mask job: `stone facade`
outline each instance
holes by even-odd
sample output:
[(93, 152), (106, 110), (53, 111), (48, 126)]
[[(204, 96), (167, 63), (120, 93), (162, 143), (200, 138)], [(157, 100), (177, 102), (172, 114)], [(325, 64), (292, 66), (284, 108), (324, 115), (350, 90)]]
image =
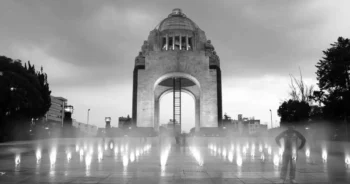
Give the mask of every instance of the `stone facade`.
[(185, 16), (179, 9), (175, 9), (168, 17), (161, 22), (159, 26), (151, 32), (149, 37), (144, 43), (141, 51), (135, 60), (133, 95), (133, 111), (132, 118), (138, 127), (154, 127), (157, 131), (159, 127), (159, 102), (161, 97), (168, 92), (173, 90), (171, 86), (161, 86), (160, 83), (170, 78), (181, 78), (192, 81), (194, 85), (182, 87), (182, 91), (189, 93), (194, 97), (195, 102), (196, 132), (202, 127), (218, 127), (222, 117), (221, 96), (221, 80), (220, 61), (210, 41), (206, 40), (206, 37), (203, 31), (199, 29), (197, 25)]

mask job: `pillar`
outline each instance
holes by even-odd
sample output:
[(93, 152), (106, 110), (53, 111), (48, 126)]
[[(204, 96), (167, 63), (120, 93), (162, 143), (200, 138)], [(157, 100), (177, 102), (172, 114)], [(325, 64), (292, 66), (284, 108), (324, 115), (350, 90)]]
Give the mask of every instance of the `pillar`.
[(197, 98), (195, 98), (195, 132), (198, 132), (200, 129), (200, 101), (199, 97)]
[(172, 47), (172, 50), (175, 50), (175, 35), (173, 35), (173, 40), (172, 45), (173, 43)]
[(188, 50), (188, 35), (186, 35), (186, 50)]
[(182, 50), (182, 37), (180, 33), (179, 37), (180, 45), (180, 49), (178, 50)]
[(154, 115), (155, 113), (154, 118), (154, 129), (157, 133), (159, 130), (159, 107), (160, 105), (159, 100), (159, 96), (155, 101), (155, 110)]
[(168, 39), (168, 35), (166, 35), (166, 50), (168, 50), (168, 43), (169, 43)]

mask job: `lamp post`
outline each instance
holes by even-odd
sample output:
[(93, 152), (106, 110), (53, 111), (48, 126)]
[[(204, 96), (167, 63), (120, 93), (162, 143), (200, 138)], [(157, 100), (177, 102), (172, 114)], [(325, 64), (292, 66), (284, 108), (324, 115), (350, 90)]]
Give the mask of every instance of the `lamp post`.
[(273, 128), (272, 123), (272, 112), (270, 108), (270, 110), (271, 122), (271, 130)]
[(90, 109), (88, 109), (87, 116), (87, 124), (89, 124), (89, 115)]

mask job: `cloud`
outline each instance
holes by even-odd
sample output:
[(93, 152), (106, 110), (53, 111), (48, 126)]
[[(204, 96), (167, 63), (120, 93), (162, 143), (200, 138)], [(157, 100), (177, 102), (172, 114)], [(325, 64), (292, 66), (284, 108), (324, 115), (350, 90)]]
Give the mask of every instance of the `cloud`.
[[(277, 110), (281, 102), (289, 98), (288, 94), (289, 92), (290, 77), (288, 75), (284, 76), (269, 75), (265, 75), (260, 78), (245, 78), (223, 79), (223, 86), (225, 86), (223, 92), (223, 112), (225, 112), (233, 118), (237, 119), (237, 114), (242, 114), (246, 117), (255, 117), (255, 119), (260, 119), (262, 123), (269, 122), (270, 127), (270, 114), (269, 109), (272, 110), (274, 126), (280, 125), (274, 121), (281, 119), (277, 116)], [(306, 85), (310, 86), (316, 83), (315, 79), (311, 78), (303, 78)], [(294, 77), (299, 78), (297, 73)]]
[[(50, 85), (55, 95), (69, 97), (70, 102), (77, 107), (75, 115), (77, 119), (85, 119), (85, 112), (79, 108), (86, 109), (89, 105), (85, 99), (95, 99), (99, 101), (96, 105), (98, 109), (109, 109), (108, 114), (127, 115), (125, 109), (119, 109), (119, 103), (131, 105), (132, 73), (134, 65), (134, 60), (151, 30), (171, 13), (172, 8), (182, 8), (184, 13), (206, 32), (207, 39), (211, 39), (221, 60), (223, 83), (224, 110), (233, 114), (240, 112), (268, 121), (269, 108), (276, 109), (281, 99), (285, 98), (288, 90), (289, 74), (298, 75), (299, 65), (305, 78), (310, 80), (310, 84), (315, 84), (315, 65), (322, 56), (322, 52), (340, 36), (350, 37), (350, 29), (348, 22), (350, 1), (345, 0), (333, 1), (319, 0), (303, 1), (299, 0), (293, 1), (284, 0), (278, 1), (204, 1), (200, 0), (190, 1), (170, 1), (158, 0), (150, 2), (142, 1), (96, 1), (92, 0), (60, 1), (9, 1), (5, 0), (0, 2), (0, 54), (25, 61), (29, 60), (38, 66), (42, 65), (49, 76)], [(105, 115), (102, 110), (96, 114), (96, 122)], [(111, 93), (104, 93), (109, 89), (116, 89)]]
[(96, 125), (100, 127), (105, 127), (104, 117), (111, 117), (112, 121), (111, 125), (114, 127), (117, 127), (119, 117), (124, 116), (131, 115), (131, 104), (132, 84), (119, 84), (117, 85), (107, 85), (104, 87), (78, 87), (72, 88), (68, 87), (64, 87), (56, 89), (53, 93), (53, 95), (60, 96), (64, 93), (64, 97), (68, 99), (68, 103), (74, 106), (74, 110), (73, 117), (74, 118), (81, 122), (86, 123), (87, 119), (87, 109), (91, 109), (90, 112), (89, 123)]

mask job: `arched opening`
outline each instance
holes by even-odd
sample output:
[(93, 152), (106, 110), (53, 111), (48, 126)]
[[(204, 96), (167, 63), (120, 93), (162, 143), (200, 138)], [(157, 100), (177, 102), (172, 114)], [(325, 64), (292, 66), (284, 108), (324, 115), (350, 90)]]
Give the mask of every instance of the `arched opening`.
[[(200, 93), (201, 93), (199, 81), (191, 75), (183, 73), (177, 72), (166, 74), (156, 80), (154, 87), (154, 122), (153, 126), (156, 131), (160, 131), (160, 128), (165, 128), (160, 126), (162, 124), (166, 124), (170, 122), (173, 124), (171, 131), (175, 133), (180, 133), (182, 128), (180, 125), (182, 124), (182, 120), (186, 122), (186, 126), (183, 127), (183, 131), (188, 132), (191, 128), (195, 127), (195, 131), (199, 131), (200, 125)], [(165, 101), (160, 107), (160, 103), (165, 95), (167, 96)], [(160, 111), (162, 108), (162, 115), (164, 110), (167, 115), (160, 117)], [(194, 120), (190, 120), (194, 115)], [(174, 122), (175, 122), (175, 132), (174, 129)], [(194, 103), (191, 105), (187, 104), (189, 103)], [(192, 110), (188, 109), (189, 106)], [(186, 118), (184, 120), (182, 116)], [(194, 127), (192, 124), (194, 121)]]
[[(191, 93), (187, 92), (181, 92), (182, 99), (182, 107), (181, 132), (188, 133), (189, 133), (192, 128), (195, 128), (195, 99), (193, 95)], [(173, 95), (171, 91), (168, 91), (163, 94), (160, 98), (159, 119), (159, 126), (165, 128), (169, 126), (173, 129), (173, 123), (169, 121), (173, 119)]]

